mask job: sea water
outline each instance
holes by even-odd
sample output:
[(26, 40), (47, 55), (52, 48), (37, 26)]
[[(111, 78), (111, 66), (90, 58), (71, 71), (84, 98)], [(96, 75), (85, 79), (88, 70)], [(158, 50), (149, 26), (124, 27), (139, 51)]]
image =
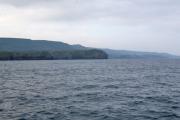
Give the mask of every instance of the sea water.
[(180, 120), (180, 60), (138, 60), (132, 59), (130, 60), (75, 60), (35, 61), (0, 61), (0, 120)]

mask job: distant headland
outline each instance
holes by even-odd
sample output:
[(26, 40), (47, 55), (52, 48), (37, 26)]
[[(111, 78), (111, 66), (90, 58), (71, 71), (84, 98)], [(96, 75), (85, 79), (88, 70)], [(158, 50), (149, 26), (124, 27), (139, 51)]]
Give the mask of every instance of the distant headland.
[(78, 45), (71, 45), (61, 42), (55, 42), (43, 40), (35, 40), (16, 38), (0, 38), (0, 60), (58, 60), (62, 59), (62, 60), (81, 59), (107, 59), (108, 57), (108, 55), (103, 51), (99, 49), (91, 49)]
[(0, 38), (0, 60), (58, 60), (63, 59), (61, 60), (81, 59), (109, 59), (107, 58), (114, 59), (147, 59), (152, 58), (152, 59), (157, 58), (164, 59), (166, 58), (171, 59), (175, 59), (180, 57), (173, 55), (165, 53), (144, 52), (127, 51), (123, 50), (102, 49), (85, 47), (81, 45), (71, 45), (66, 43), (53, 41), (41, 40), (35, 40), (19, 38)]

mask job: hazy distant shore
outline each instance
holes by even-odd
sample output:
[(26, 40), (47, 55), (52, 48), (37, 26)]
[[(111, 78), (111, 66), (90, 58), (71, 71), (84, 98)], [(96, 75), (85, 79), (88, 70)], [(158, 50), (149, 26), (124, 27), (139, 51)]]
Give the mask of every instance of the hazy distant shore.
[(106, 58), (115, 59), (175, 59), (180, 58), (179, 56), (174, 55), (166, 53), (146, 52), (133, 51), (123, 50), (103, 49), (99, 48), (87, 47), (84, 46), (79, 44), (75, 45), (71, 45), (63, 42), (55, 41), (39, 40), (35, 40), (19, 38), (0, 38), (0, 60), (45, 60), (72, 59), (108, 59)]

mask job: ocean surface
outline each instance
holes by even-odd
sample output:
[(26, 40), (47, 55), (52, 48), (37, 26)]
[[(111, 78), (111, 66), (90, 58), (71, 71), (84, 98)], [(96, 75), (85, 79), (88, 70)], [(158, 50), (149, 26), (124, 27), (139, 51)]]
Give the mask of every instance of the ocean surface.
[(180, 120), (180, 60), (66, 60), (68, 61), (60, 60), (54, 61), (0, 61), (0, 120)]

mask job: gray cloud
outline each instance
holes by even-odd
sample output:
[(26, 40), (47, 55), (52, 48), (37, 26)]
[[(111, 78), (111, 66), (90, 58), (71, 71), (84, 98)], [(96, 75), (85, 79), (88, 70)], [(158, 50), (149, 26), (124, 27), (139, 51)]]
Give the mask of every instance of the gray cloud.
[(0, 0), (0, 36), (23, 37), (27, 37), (37, 39), (47, 39), (62, 40), (69, 43), (80, 43), (88, 46), (103, 47), (108, 47), (118, 49), (123, 49), (142, 50), (149, 51), (170, 52), (180, 54), (179, 42), (180, 36), (178, 33), (180, 29), (180, 0)]
[[(31, 5), (38, 4), (45, 2), (50, 2), (51, 0), (0, 0), (0, 3), (3, 4), (7, 4), (20, 7), (21, 6), (27, 6)], [(57, 0), (52, 0), (54, 1), (55, 1)]]

